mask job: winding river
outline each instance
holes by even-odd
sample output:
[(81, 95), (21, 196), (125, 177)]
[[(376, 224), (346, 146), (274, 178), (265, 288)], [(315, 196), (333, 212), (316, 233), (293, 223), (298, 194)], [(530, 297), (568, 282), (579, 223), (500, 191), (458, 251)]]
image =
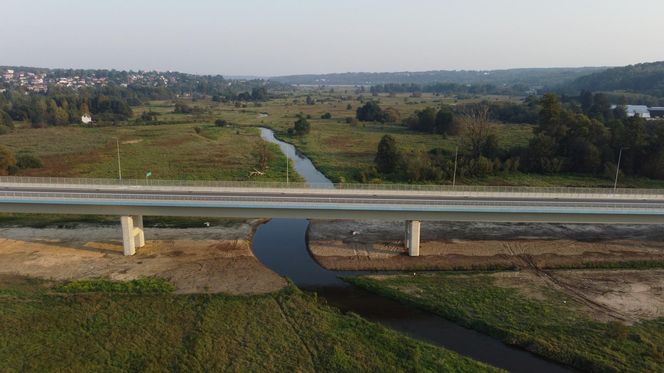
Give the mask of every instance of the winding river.
[[(315, 292), (330, 304), (345, 312), (351, 311), (365, 318), (410, 336), (457, 352), (461, 354), (513, 372), (569, 372), (569, 369), (520, 349), (508, 346), (493, 338), (469, 329), (464, 328), (435, 315), (371, 293), (342, 281), (339, 276), (363, 274), (359, 272), (330, 271), (323, 268), (312, 258), (307, 247), (306, 237), (309, 221), (302, 219), (272, 219), (258, 228), (252, 242), (253, 251), (258, 260), (277, 273), (288, 277), (300, 288)], [(293, 145), (278, 140), (270, 129), (260, 128), (262, 138), (266, 141), (278, 144), (284, 154), (293, 162), (295, 170), (310, 185), (333, 188), (332, 182), (316, 169), (310, 160), (300, 154)]]

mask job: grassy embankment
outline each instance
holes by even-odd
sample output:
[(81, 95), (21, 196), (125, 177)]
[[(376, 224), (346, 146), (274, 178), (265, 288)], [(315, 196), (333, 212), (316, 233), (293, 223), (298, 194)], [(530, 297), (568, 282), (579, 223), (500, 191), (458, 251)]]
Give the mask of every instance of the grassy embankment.
[(215, 295), (172, 295), (170, 284), (155, 279), (134, 281), (130, 283), (111, 283), (107, 281), (80, 281), (65, 285), (27, 279), (4, 279), (0, 283), (0, 358), (0, 371), (151, 371), (155, 370), (196, 371), (328, 371), (332, 372), (381, 371), (494, 371), (490, 367), (448, 351), (416, 341), (351, 314), (344, 315), (317, 302), (315, 297), (302, 293), (292, 286), (279, 293), (250, 297)]
[(436, 273), (416, 276), (390, 276), (383, 278), (362, 277), (348, 279), (353, 283), (371, 291), (426, 309), (458, 323), (498, 338), (509, 344), (517, 345), (536, 353), (586, 371), (607, 372), (631, 372), (660, 371), (664, 363), (664, 318), (644, 321), (628, 326), (615, 322), (604, 323), (591, 320), (571, 298), (549, 289), (542, 289), (542, 300), (528, 297), (516, 289), (501, 287), (495, 283), (495, 279), (488, 275)]

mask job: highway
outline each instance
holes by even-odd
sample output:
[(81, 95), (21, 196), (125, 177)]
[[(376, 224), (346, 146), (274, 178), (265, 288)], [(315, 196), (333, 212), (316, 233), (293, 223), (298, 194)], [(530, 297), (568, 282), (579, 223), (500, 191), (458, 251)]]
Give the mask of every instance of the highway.
[(556, 189), (557, 193), (546, 193), (536, 189), (516, 189), (519, 193), (503, 188), (489, 189), (483, 187), (482, 192), (465, 191), (419, 191), (397, 190), (275, 188), (121, 185), (83, 185), (73, 182), (49, 184), (26, 182), (0, 182), (0, 211), (12, 212), (71, 213), (95, 214), (172, 215), (258, 217), (337, 218), (354, 218), (440, 220), (534, 221), (632, 223), (664, 222), (664, 195), (649, 191), (642, 193), (615, 193), (611, 190), (591, 190), (587, 193), (576, 189), (566, 194), (564, 189)]

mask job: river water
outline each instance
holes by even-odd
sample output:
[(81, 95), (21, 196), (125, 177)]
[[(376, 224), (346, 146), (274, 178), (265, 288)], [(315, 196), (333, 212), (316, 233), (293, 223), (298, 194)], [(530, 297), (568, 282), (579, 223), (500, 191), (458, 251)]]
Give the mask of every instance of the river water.
[[(472, 330), (461, 327), (431, 313), (417, 309), (363, 290), (341, 280), (338, 276), (358, 275), (364, 272), (329, 271), (323, 268), (312, 258), (307, 247), (306, 234), (309, 222), (303, 219), (272, 219), (258, 228), (252, 242), (253, 251), (258, 260), (277, 273), (289, 278), (299, 287), (305, 290), (314, 291), (332, 305), (345, 312), (351, 311), (365, 318), (410, 336), (457, 352), (461, 354), (513, 372), (569, 372), (569, 369), (539, 357), (526, 351), (508, 346), (495, 339)], [(310, 185), (333, 188), (333, 184), (315, 168), (311, 161), (299, 153), (292, 145), (276, 139), (272, 130), (260, 128), (262, 138), (267, 141), (278, 144), (282, 151), (293, 163), (295, 170)]]

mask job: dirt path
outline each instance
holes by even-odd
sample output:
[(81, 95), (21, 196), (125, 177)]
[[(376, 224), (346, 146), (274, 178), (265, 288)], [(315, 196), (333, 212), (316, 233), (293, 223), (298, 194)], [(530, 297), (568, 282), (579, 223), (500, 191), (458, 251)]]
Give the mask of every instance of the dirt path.
[(253, 232), (251, 224), (241, 224), (231, 227), (218, 227), (187, 229), (146, 229), (146, 246), (137, 250), (137, 254), (129, 258), (122, 255), (121, 231), (119, 226), (96, 226), (84, 225), (71, 229), (4, 228), (0, 230), (0, 274), (14, 274), (61, 280), (81, 278), (105, 277), (117, 280), (125, 280), (148, 276), (160, 276), (173, 281), (179, 293), (220, 292), (232, 294), (247, 294), (272, 292), (281, 289), (285, 284), (284, 279), (265, 267), (253, 256), (250, 246), (250, 237)]

